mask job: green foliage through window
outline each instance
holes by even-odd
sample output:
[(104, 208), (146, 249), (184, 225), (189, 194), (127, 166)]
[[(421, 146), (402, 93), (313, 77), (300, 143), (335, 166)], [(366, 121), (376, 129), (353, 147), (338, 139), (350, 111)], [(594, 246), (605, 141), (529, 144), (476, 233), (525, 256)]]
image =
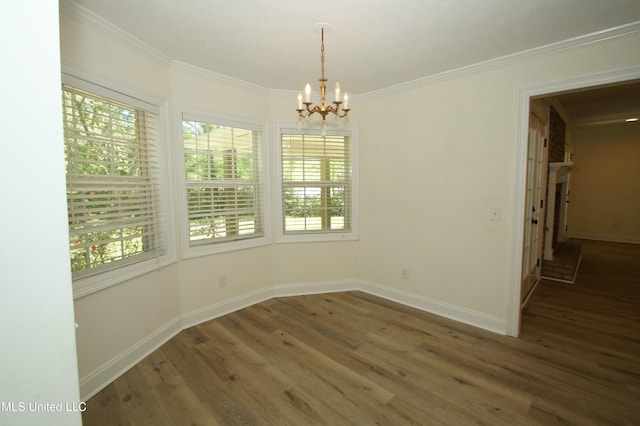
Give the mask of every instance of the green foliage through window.
[(189, 240), (192, 245), (257, 237), (263, 235), (261, 172), (260, 163), (260, 132), (253, 130), (223, 126), (216, 124), (184, 120), (183, 127), (184, 161), (189, 225)]
[(156, 206), (152, 173), (154, 162), (151, 140), (154, 136), (153, 122), (154, 116), (148, 112), (67, 86), (63, 86), (63, 111), (71, 267), (75, 278), (153, 256), (158, 246)]

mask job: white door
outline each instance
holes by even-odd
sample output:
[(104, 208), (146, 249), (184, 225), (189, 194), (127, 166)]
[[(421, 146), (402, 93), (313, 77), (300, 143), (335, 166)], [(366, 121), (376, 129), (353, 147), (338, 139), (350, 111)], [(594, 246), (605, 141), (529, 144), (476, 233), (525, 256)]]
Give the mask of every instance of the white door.
[(527, 169), (526, 200), (525, 204), (523, 260), (521, 298), (521, 302), (524, 302), (540, 277), (540, 271), (542, 259), (544, 223), (545, 194), (547, 151), (546, 146), (545, 125), (534, 113), (530, 114)]

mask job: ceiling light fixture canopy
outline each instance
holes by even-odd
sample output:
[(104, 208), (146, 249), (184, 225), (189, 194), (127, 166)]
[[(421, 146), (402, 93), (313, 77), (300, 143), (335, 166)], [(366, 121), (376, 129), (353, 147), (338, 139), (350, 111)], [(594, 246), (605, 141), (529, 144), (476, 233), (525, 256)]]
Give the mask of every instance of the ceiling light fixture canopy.
[(335, 99), (333, 102), (334, 106), (326, 104), (326, 85), (327, 79), (324, 72), (324, 33), (326, 28), (329, 32), (329, 24), (324, 23), (314, 24), (314, 28), (319, 28), (321, 33), (321, 77), (318, 81), (320, 82), (320, 105), (316, 105), (312, 107), (312, 103), (310, 100), (311, 88), (308, 83), (305, 88), (305, 101), (303, 101), (301, 92), (298, 95), (298, 105), (297, 110), (299, 118), (298, 125), (302, 127), (302, 120), (308, 121), (313, 114), (317, 113), (322, 117), (323, 123), (323, 134), (326, 130), (326, 116), (331, 113), (339, 118), (346, 118), (348, 122), (348, 114), (350, 110), (348, 101), (350, 100), (346, 91), (344, 94), (344, 102), (340, 98), (341, 89), (338, 81), (335, 85)]

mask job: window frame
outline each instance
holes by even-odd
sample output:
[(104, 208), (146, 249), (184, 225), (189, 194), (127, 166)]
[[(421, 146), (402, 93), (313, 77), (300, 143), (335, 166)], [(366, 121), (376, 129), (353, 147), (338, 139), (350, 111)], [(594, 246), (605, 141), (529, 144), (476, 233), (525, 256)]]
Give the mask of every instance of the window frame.
[[(185, 259), (248, 249), (272, 244), (271, 229), (271, 215), (269, 167), (268, 126), (265, 121), (253, 118), (229, 115), (205, 110), (181, 104), (176, 104), (174, 117), (175, 129), (175, 147), (177, 198), (179, 202), (178, 215), (181, 257)], [(247, 238), (223, 240), (216, 241), (212, 239), (209, 243), (191, 244), (190, 237), (187, 191), (188, 187), (185, 174), (184, 149), (184, 144), (182, 128), (183, 120), (201, 122), (256, 131), (260, 132), (259, 147), (262, 196), (262, 214), (263, 230), (262, 235)]]
[(322, 129), (298, 129), (296, 124), (288, 122), (276, 122), (274, 126), (273, 138), (275, 151), (274, 160), (275, 182), (274, 186), (275, 214), (278, 222), (277, 227), (276, 242), (281, 243), (312, 242), (347, 241), (359, 240), (359, 204), (358, 200), (359, 194), (359, 165), (359, 158), (358, 154), (359, 136), (358, 126), (354, 126), (348, 129), (327, 129), (325, 134), (335, 136), (351, 136), (351, 186), (350, 191), (351, 197), (350, 204), (351, 230), (321, 230), (305, 231), (293, 233), (284, 231), (284, 207), (282, 149), (282, 134), (301, 134), (318, 136), (322, 135)]
[(61, 76), (61, 100), (63, 84), (85, 91), (91, 94), (127, 104), (154, 114), (157, 122), (155, 142), (157, 155), (158, 169), (153, 176), (155, 183), (155, 193), (160, 204), (157, 208), (158, 220), (158, 234), (160, 249), (158, 255), (137, 261), (123, 259), (121, 265), (83, 277), (73, 279), (73, 297), (77, 299), (148, 273), (165, 267), (177, 260), (174, 241), (174, 236), (170, 229), (169, 225), (172, 221), (172, 214), (168, 206), (171, 195), (170, 180), (171, 166), (168, 160), (167, 151), (167, 120), (169, 107), (167, 102), (146, 93), (141, 93), (127, 86), (123, 86), (110, 80), (106, 80), (99, 76), (63, 65)]

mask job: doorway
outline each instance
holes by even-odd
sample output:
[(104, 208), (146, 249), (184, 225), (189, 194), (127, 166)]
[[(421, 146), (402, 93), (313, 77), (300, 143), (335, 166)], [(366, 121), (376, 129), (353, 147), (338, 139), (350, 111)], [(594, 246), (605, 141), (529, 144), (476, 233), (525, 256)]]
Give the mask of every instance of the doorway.
[(524, 272), (527, 268), (524, 263), (525, 227), (525, 219), (527, 199), (527, 167), (529, 155), (529, 120), (531, 111), (530, 104), (533, 99), (570, 91), (586, 90), (609, 84), (617, 84), (640, 79), (640, 65), (630, 68), (563, 81), (549, 83), (542, 85), (520, 89), (518, 93), (518, 100), (515, 191), (513, 207), (517, 220), (513, 221), (512, 241), (511, 245), (513, 255), (510, 273), (510, 283), (508, 287), (506, 321), (505, 333), (516, 338), (520, 332), (521, 309)]

